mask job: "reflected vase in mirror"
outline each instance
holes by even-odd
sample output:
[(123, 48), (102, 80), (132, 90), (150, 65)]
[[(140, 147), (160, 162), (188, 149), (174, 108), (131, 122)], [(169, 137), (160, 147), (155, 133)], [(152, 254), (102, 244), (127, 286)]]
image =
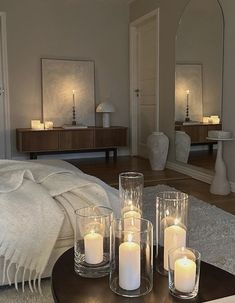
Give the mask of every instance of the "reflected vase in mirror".
[(150, 163), (152, 170), (157, 170), (159, 171), (164, 170), (166, 164), (167, 154), (168, 156), (169, 141), (168, 137), (162, 132), (153, 132), (147, 139), (148, 156), (149, 156)]
[[(224, 21), (222, 9), (218, 0), (190, 0), (182, 13), (178, 27), (176, 37), (176, 48), (175, 97), (175, 131), (184, 131), (191, 139), (189, 156), (179, 157), (179, 152), (176, 145), (176, 160), (209, 169), (213, 169), (215, 163), (217, 147), (217, 142), (207, 142), (208, 131), (213, 130), (219, 130), (223, 127), (220, 122), (221, 118), (221, 109), (223, 81), (223, 66), (224, 28)], [(205, 118), (218, 116), (216, 120)], [(175, 140), (178, 143), (177, 137)]]

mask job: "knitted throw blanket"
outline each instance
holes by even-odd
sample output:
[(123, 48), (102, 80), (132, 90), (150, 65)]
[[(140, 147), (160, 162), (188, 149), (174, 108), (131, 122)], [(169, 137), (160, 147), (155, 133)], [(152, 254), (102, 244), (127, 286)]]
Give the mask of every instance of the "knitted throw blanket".
[[(17, 283), (18, 273), (23, 270), (22, 281), (22, 287), (24, 291), (24, 275), (29, 272), (29, 286), (32, 291), (38, 287), (40, 291), (40, 282), (41, 276), (46, 266), (60, 231), (64, 219), (64, 215), (61, 209), (62, 205), (68, 213), (74, 229), (74, 209), (93, 204), (110, 206), (110, 199), (118, 212), (118, 202), (117, 193), (105, 187), (102, 181), (88, 176), (82, 173), (77, 173), (63, 169), (36, 163), (18, 161), (0, 160), (0, 207), (1, 211), (0, 220), (0, 255), (4, 257), (4, 265), (3, 276), (10, 285), (9, 272), (11, 266), (16, 266), (15, 281), (15, 285), (18, 289)], [(73, 200), (70, 204), (69, 193), (73, 193)], [(60, 206), (56, 203), (62, 202)]]

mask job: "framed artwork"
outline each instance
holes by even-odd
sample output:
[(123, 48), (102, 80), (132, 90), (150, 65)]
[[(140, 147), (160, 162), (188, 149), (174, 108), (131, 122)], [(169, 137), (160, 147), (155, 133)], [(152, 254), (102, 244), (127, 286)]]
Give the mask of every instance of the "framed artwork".
[(189, 115), (190, 121), (194, 121), (201, 122), (203, 117), (203, 102), (202, 79), (202, 64), (176, 64), (175, 85), (175, 121), (185, 121), (186, 113), (186, 107), (188, 101)]
[(46, 121), (53, 121), (55, 127), (60, 127), (66, 124), (71, 124), (73, 117), (73, 106), (75, 106), (76, 114), (76, 120), (78, 124), (93, 126), (95, 125), (95, 115), (94, 70), (94, 61), (69, 60), (59, 59), (43, 59), (41, 61), (42, 83), (42, 98), (43, 120)]

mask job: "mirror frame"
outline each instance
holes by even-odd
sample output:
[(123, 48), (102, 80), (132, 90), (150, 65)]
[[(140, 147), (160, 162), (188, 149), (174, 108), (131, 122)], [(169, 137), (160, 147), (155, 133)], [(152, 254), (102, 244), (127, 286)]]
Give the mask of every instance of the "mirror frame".
[[(220, 120), (222, 124), (222, 129), (223, 127), (223, 107), (224, 87), (224, 52), (225, 32), (225, 18), (223, 9), (222, 5), (219, 0), (215, 0), (217, 3), (220, 9), (222, 20), (222, 71), (221, 76), (222, 80), (221, 91), (221, 115)], [(206, 174), (211, 175), (211, 170), (205, 168), (190, 164), (181, 162), (176, 160), (176, 153), (175, 138), (176, 140), (175, 131), (175, 97), (174, 100), (174, 120), (173, 139), (174, 145), (173, 143), (174, 149), (174, 163), (177, 165), (187, 168), (191, 171), (191, 174), (193, 174), (193, 171), (200, 171), (205, 173)], [(184, 14), (187, 7), (192, 0), (189, 0), (186, 5), (185, 5), (179, 18), (178, 24), (176, 29), (175, 40), (175, 46), (176, 46), (178, 29), (183, 15)], [(175, 49), (175, 68), (177, 63), (176, 58), (176, 47)], [(175, 85), (176, 83), (176, 77), (174, 83)], [(206, 176), (206, 180), (208, 181), (208, 179)], [(176, 67), (175, 70), (176, 71)], [(175, 73), (176, 76), (176, 72)]]

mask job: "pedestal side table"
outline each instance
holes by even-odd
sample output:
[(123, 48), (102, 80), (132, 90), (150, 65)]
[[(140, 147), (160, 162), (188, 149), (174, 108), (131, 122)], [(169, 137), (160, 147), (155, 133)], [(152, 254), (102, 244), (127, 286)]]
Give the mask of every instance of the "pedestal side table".
[(223, 142), (235, 140), (235, 138), (217, 138), (207, 137), (208, 140), (212, 140), (218, 142), (216, 162), (215, 165), (215, 174), (212, 183), (210, 187), (210, 191), (212, 194), (223, 195), (228, 195), (231, 191), (230, 184), (227, 178), (227, 173), (226, 166), (223, 159)]

